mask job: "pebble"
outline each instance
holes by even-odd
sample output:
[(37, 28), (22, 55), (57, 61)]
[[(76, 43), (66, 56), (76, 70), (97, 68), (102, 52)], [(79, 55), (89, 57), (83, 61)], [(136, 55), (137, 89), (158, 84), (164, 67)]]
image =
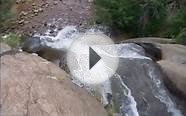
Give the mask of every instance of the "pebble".
[(39, 12), (43, 12), (43, 9), (41, 8), (38, 9)]
[(27, 12), (23, 11), (20, 13), (20, 16), (24, 16), (28, 14)]
[(22, 0), (16, 0), (16, 4), (19, 4), (21, 1)]
[(44, 26), (46, 27), (48, 25), (47, 22), (44, 22)]
[(53, 4), (56, 5), (59, 3), (56, 1), (55, 0)]
[(36, 9), (35, 8), (34, 13), (38, 13), (39, 11), (40, 10)]
[(24, 24), (25, 20), (23, 19), (21, 20), (19, 20), (18, 23), (20, 24)]

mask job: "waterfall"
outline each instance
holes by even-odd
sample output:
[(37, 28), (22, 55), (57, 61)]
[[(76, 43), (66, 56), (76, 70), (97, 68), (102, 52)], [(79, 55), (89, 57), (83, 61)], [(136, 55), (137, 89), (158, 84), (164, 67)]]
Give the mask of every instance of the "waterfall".
[[(81, 33), (77, 30), (75, 26), (66, 26), (65, 28), (58, 32), (57, 36), (54, 37), (49, 35), (47, 30), (46, 35), (37, 35), (37, 34), (34, 36), (39, 36), (41, 40), (43, 45), (62, 50), (67, 50), (71, 44)], [(159, 99), (160, 101), (166, 105), (167, 111), (173, 114), (173, 116), (182, 116), (181, 112), (175, 107), (175, 103), (172, 101), (159, 78), (156, 74), (154, 67), (152, 67), (147, 64), (146, 64), (148, 68), (148, 73), (151, 80), (153, 84), (154, 88), (153, 92), (155, 97)], [(122, 95), (123, 97), (121, 101), (122, 101), (122, 105), (120, 107), (120, 111), (115, 113), (118, 116), (123, 116), (123, 114), (126, 116), (139, 116), (138, 110), (137, 107), (137, 102), (133, 96), (132, 97), (133, 94), (129, 87), (127, 87), (126, 83), (123, 81), (121, 76), (120, 75), (116, 73), (113, 77), (114, 78), (120, 83), (122, 90)], [(135, 59), (146, 59), (151, 61), (151, 59), (145, 56), (145, 54), (140, 46), (137, 45), (132, 43), (128, 43), (124, 44), (114, 44), (116, 47), (118, 51), (118, 56), (113, 56), (111, 51), (108, 55), (106, 51), (105, 54), (106, 55), (113, 57), (127, 58), (132, 60)], [(74, 83), (81, 87), (85, 87), (89, 92), (96, 91), (100, 92), (102, 102), (105, 106), (106, 105), (110, 102), (107, 100), (107, 93), (113, 94), (112, 93), (110, 81), (108, 81), (102, 84), (97, 87), (95, 87), (83, 84), (73, 78), (73, 83)], [(86, 31), (89, 32), (94, 32), (97, 30), (93, 29), (90, 29)]]

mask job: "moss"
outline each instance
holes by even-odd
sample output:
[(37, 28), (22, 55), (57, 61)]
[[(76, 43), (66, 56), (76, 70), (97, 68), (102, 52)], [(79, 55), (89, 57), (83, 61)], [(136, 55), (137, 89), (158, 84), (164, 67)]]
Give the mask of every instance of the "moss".
[(22, 35), (18, 35), (13, 33), (9, 33), (9, 34), (0, 38), (0, 42), (1, 42), (5, 43), (9, 45), (13, 48), (14, 48), (20, 45), (22, 41), (21, 36)]
[(105, 107), (105, 108), (108, 114), (108, 116), (114, 116), (114, 109), (112, 104), (110, 104)]

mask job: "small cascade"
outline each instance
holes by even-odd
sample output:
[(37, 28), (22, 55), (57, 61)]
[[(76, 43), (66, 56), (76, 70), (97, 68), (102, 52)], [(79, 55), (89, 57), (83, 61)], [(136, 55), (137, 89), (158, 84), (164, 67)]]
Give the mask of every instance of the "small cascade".
[[(115, 113), (116, 116), (140, 116), (139, 110), (137, 106), (138, 106), (138, 102), (135, 97), (131, 87), (128, 87), (128, 84), (126, 83), (123, 74), (121, 77), (120, 73), (116, 73), (111, 79), (112, 81), (109, 80), (106, 82), (97, 86), (93, 86), (85, 85), (76, 80), (72, 77), (72, 81), (76, 84), (81, 87), (85, 87), (88, 91), (94, 95), (97, 91), (100, 94), (101, 98), (101, 100), (104, 106), (110, 103), (107, 96), (108, 94), (112, 94), (113, 99), (117, 99), (118, 100), (114, 103), (117, 104), (116, 109), (118, 109)], [(58, 32), (58, 33), (55, 37), (48, 34), (47, 35), (48, 31), (43, 35), (37, 35), (37, 34), (34, 36), (40, 37), (41, 42), (43, 46), (47, 46), (53, 48), (61, 50), (66, 51), (75, 39), (81, 34), (75, 26), (66, 26), (65, 28)], [(148, 77), (150, 78), (153, 87), (153, 91), (154, 97), (156, 97), (161, 103), (165, 104), (167, 112), (171, 113), (174, 116), (182, 116), (181, 112), (177, 109), (175, 104), (171, 99), (166, 89), (156, 73), (157, 73), (153, 66), (152, 65), (146, 64), (144, 64), (147, 68)], [(107, 52), (104, 54), (110, 56), (108, 57), (118, 57), (122, 59), (126, 59), (130, 61), (146, 60), (152, 62), (154, 62), (148, 57), (146, 57), (143, 48), (135, 44), (131, 43), (127, 43), (123, 44), (119, 44), (109, 45), (111, 46), (115, 46), (116, 47), (118, 51), (118, 55), (117, 56), (113, 56), (113, 55), (111, 51)], [(86, 31), (89, 32), (102, 32), (95, 29), (90, 29)], [(111, 87), (113, 80), (115, 83), (115, 88)], [(104, 47), (110, 47), (108, 45)]]

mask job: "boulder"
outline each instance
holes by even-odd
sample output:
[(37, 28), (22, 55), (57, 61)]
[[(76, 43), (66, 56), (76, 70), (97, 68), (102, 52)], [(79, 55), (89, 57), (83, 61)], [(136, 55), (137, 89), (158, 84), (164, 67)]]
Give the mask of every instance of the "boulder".
[[(159, 93), (158, 91), (162, 91), (163, 88), (158, 88), (155, 83), (152, 78), (156, 78), (159, 79), (161, 78), (158, 78), (163, 76), (161, 72), (154, 62), (151, 61), (146, 59), (131, 59), (121, 58), (117, 72), (121, 80), (120, 80), (115, 77), (112, 78), (112, 87), (113, 97), (114, 107), (117, 112), (124, 115), (127, 111), (129, 113), (127, 114), (135, 115), (136, 111), (134, 110), (135, 104), (136, 101), (136, 103), (137, 111), (139, 115), (140, 116), (155, 116), (160, 115), (165, 116), (169, 116), (172, 111), (168, 112), (169, 109), (167, 109), (166, 104), (158, 100), (162, 97), (163, 99), (167, 99), (168, 96), (160, 94)], [(155, 74), (156, 72), (156, 75), (152, 74), (152, 76), (150, 73), (151, 69)], [(135, 101), (134, 101), (132, 100), (132, 96), (133, 97)]]
[(87, 93), (84, 89), (80, 88), (72, 83), (68, 76), (65, 72), (55, 65), (45, 60), (40, 57), (22, 52), (23, 53), (19, 53), (12, 55), (8, 55), (8, 54), (1, 56), (1, 102), (1, 114), (6, 116), (11, 115), (26, 116), (24, 115), (41, 116), (95, 116), (95, 114), (98, 116), (108, 116), (105, 110), (102, 106), (94, 97)]
[(137, 43), (133, 42), (136, 44), (140, 46), (145, 50), (145, 54), (146, 56), (151, 58), (153, 61), (157, 61), (161, 60), (162, 56), (162, 54), (160, 48), (158, 48), (158, 46), (156, 44), (150, 43), (136, 42)]
[(24, 51), (30, 53), (35, 53), (39, 55), (41, 57), (58, 65), (59, 66), (61, 62), (65, 57), (66, 53), (64, 50), (56, 49), (49, 46), (42, 45), (42, 40), (41, 42), (40, 37), (31, 37), (27, 39), (26, 39), (23, 44), (22, 49)]
[(160, 61), (158, 62), (163, 71), (166, 75), (167, 76), (163, 77), (165, 84), (170, 91), (179, 97), (183, 99), (186, 99), (186, 72), (185, 74), (186, 68), (186, 46), (177, 44), (159, 44), (160, 48), (162, 52), (162, 61)]
[(8, 45), (4, 43), (0, 43), (0, 54), (2, 54), (3, 53), (11, 50), (11, 47)]
[(22, 48), (24, 52), (25, 51), (29, 53), (34, 53), (38, 52), (41, 48), (41, 41), (39, 37), (31, 37), (27, 39), (24, 41)]
[[(108, 57), (113, 55), (114, 57), (118, 57), (119, 59), (119, 65), (117, 70), (111, 79), (112, 99), (112, 100), (114, 111), (117, 115), (121, 116), (125, 115), (136, 116), (155, 116), (160, 115), (167, 116), (174, 115), (179, 116), (181, 115), (181, 111), (177, 108), (176, 103), (173, 101), (177, 98), (171, 98), (171, 95), (164, 85), (163, 80), (162, 82), (162, 77), (165, 76), (158, 65), (148, 57), (144, 56), (147, 54), (144, 54), (145, 50), (140, 46), (136, 44), (132, 43), (127, 43), (123, 44), (118, 44), (114, 45), (118, 51), (118, 56), (116, 56), (110, 52), (109, 53)], [(148, 48), (148, 43), (147, 46)]]
[(159, 45), (162, 53), (162, 60), (166, 60), (172, 62), (174, 62), (180, 64), (186, 64), (186, 46), (177, 44), (161, 44)]
[(165, 84), (170, 91), (174, 93), (179, 97), (186, 100), (186, 64), (180, 64), (172, 62), (165, 60), (163, 60), (158, 62), (161, 67), (163, 71), (167, 76), (162, 77), (164, 78), (164, 80)]

